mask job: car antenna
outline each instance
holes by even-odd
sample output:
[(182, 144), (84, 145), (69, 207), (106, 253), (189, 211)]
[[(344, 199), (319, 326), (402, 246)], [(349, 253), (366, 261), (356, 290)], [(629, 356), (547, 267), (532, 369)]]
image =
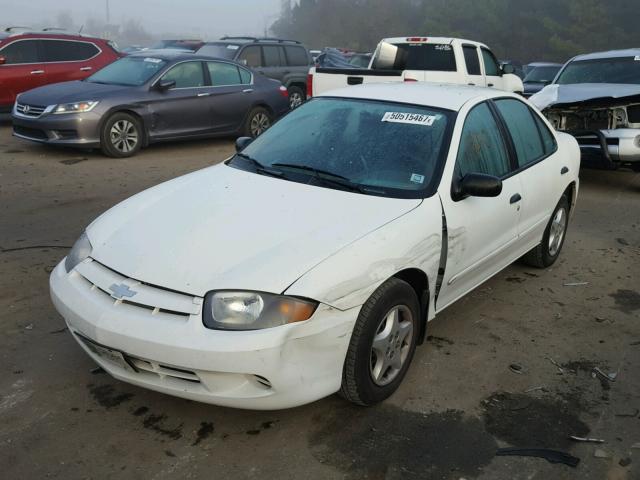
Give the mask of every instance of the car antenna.
[(79, 30), (78, 33), (79, 36), (82, 32), (84, 27), (84, 23), (83, 26), (82, 24)]

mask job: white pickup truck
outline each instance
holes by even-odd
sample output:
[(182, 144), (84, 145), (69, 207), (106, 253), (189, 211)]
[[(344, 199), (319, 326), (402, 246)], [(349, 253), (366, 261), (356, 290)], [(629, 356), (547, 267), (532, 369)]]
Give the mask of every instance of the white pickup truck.
[(487, 46), (478, 42), (454, 38), (432, 37), (399, 37), (384, 39), (378, 44), (368, 69), (311, 68), (308, 76), (307, 87), (307, 96), (312, 97), (331, 90), (351, 85), (370, 83), (404, 82), (415, 81), (483, 86), (511, 92), (522, 93), (524, 89), (521, 79), (513, 73), (513, 66), (507, 65), (501, 68), (495, 56)]

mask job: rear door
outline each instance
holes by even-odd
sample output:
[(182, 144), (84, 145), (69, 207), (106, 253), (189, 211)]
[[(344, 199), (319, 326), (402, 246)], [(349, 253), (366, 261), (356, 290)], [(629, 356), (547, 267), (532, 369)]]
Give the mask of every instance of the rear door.
[(211, 87), (206, 80), (203, 62), (194, 60), (179, 63), (171, 67), (155, 84), (162, 81), (176, 81), (175, 87), (163, 92), (153, 89), (150, 93), (151, 100), (149, 104), (153, 119), (150, 133), (156, 138), (169, 138), (202, 134), (211, 132), (212, 128), (210, 106), (207, 99), (211, 94)]
[(288, 70), (284, 47), (277, 45), (263, 45), (262, 48), (264, 62), (264, 66), (261, 72), (266, 76), (284, 83), (285, 72), (290, 75), (290, 70)]
[(264, 74), (264, 68), (265, 64), (263, 60), (262, 49), (260, 45), (250, 45), (244, 47), (238, 56), (238, 61), (251, 68), (255, 71), (259, 73)]
[(42, 46), (44, 66), (48, 83), (56, 83), (82, 79), (92, 74), (93, 68), (91, 60), (99, 55), (101, 52), (100, 48), (92, 42), (60, 39), (42, 39)]
[[(519, 176), (513, 174), (514, 164), (501, 127), (491, 107), (486, 101), (473, 108), (467, 115), (460, 136), (456, 162), (452, 172), (444, 176), (438, 191), (443, 207), (448, 231), (446, 264), (440, 292), (437, 300), (436, 309), (441, 310), (471, 290), (513, 261), (518, 248), (518, 225), (520, 214), (521, 181)], [(468, 197), (457, 201), (452, 198), (452, 185), (470, 173), (481, 173), (496, 176), (502, 179), (503, 187), (501, 194), (492, 198)], [(455, 138), (451, 145), (456, 145)]]
[(305, 85), (310, 66), (310, 59), (307, 50), (302, 45), (285, 45), (284, 48), (286, 59), (286, 63), (287, 67), (284, 72), (283, 84), (288, 85), (295, 82)]
[(207, 99), (209, 106), (211, 126), (214, 132), (233, 132), (239, 130), (253, 104), (256, 93), (251, 85), (252, 75), (248, 70), (231, 63), (216, 61), (205, 62), (212, 86), (210, 90), (211, 94)]
[(485, 47), (481, 47), (481, 52), (486, 80), (486, 86), (495, 88), (500, 90), (504, 89), (504, 83), (502, 77), (502, 72), (496, 59), (492, 52)]
[(24, 39), (13, 41), (0, 49), (0, 56), (5, 57), (5, 64), (0, 65), (0, 105), (6, 108), (14, 103), (16, 95), (25, 91), (44, 85), (46, 82), (46, 75), (41, 61), (40, 49), (39, 45), (40, 41), (36, 39)]
[(467, 85), (486, 86), (485, 76), (482, 73), (479, 50), (477, 46), (470, 44), (463, 44), (462, 47), (466, 72)]
[(557, 146), (554, 136), (535, 112), (523, 102), (513, 98), (495, 99), (497, 110), (503, 119), (516, 152), (518, 171), (522, 181), (522, 206), (519, 233), (522, 242), (528, 244), (537, 243), (541, 239), (552, 212), (558, 200), (557, 193), (560, 189), (561, 178), (564, 165), (557, 152)]

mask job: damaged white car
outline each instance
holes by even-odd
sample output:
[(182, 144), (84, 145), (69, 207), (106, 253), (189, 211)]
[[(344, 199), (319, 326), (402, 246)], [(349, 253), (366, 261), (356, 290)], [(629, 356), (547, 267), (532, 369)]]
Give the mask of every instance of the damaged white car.
[(580, 55), (567, 62), (558, 74), (553, 83), (531, 97), (530, 101), (542, 111), (557, 130), (569, 133), (578, 140), (583, 155), (583, 159), (593, 164), (614, 168), (625, 165), (636, 171), (640, 171), (640, 49), (628, 49)]
[(104, 369), (118, 379), (172, 395), (214, 404), (251, 409), (280, 409), (304, 404), (337, 392), (357, 404), (370, 405), (382, 401), (398, 388), (411, 362), (416, 346), (424, 340), (426, 324), (440, 311), (523, 255), (530, 264), (546, 268), (559, 257), (578, 190), (579, 150), (574, 137), (555, 133), (543, 116), (519, 96), (486, 88), (421, 84), (354, 86), (317, 97), (287, 115), (256, 140), (238, 139), (238, 153), (224, 163), (166, 182), (124, 201), (93, 221), (50, 278), (52, 299), (79, 345)]

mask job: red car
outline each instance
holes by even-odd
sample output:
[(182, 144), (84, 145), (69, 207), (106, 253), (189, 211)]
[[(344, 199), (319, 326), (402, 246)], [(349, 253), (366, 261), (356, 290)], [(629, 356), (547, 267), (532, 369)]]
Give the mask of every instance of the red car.
[(48, 84), (83, 79), (94, 73), (122, 56), (115, 48), (113, 42), (93, 37), (48, 31), (37, 32), (29, 31), (17, 32), (10, 28), (0, 33), (0, 112), (10, 112), (18, 94), (28, 90)]

